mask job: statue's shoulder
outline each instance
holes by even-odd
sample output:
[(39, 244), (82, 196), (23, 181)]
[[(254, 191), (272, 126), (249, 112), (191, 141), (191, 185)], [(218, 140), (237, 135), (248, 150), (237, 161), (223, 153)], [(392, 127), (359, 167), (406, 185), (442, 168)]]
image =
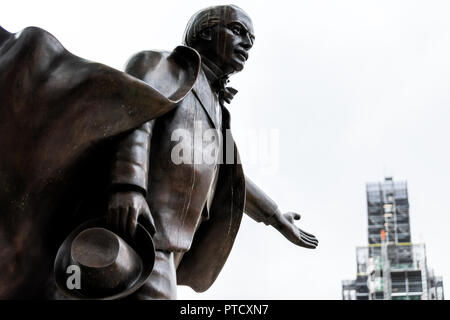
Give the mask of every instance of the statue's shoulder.
[(153, 70), (158, 66), (162, 59), (166, 60), (170, 53), (169, 51), (155, 50), (148, 50), (146, 51), (142, 51), (135, 54), (129, 59), (127, 63), (125, 68), (125, 72), (133, 76), (143, 80), (146, 73)]
[(55, 36), (41, 28), (32, 26), (24, 29), (12, 35), (2, 49), (2, 53), (0, 56), (0, 67), (7, 64), (9, 67), (10, 75), (24, 76), (33, 78), (31, 82), (35, 88), (44, 85), (52, 84), (51, 80), (57, 82), (64, 78), (65, 89), (74, 88), (88, 82), (93, 82), (101, 80), (116, 79), (121, 79), (127, 77), (124, 73), (116, 70), (100, 63), (92, 62), (77, 56), (68, 51)]
[(143, 80), (150, 75), (155, 73), (156, 71), (161, 72), (176, 72), (181, 69), (196, 73), (198, 73), (200, 66), (200, 55), (195, 49), (185, 46), (177, 46), (174, 50), (170, 51), (162, 50), (152, 50), (142, 51), (132, 56), (128, 61), (125, 68), (125, 72), (133, 76)]
[(199, 53), (195, 49), (185, 46), (178, 46), (172, 51), (152, 50), (142, 51), (132, 56), (126, 65), (125, 72), (145, 82), (155, 88), (170, 95), (171, 92), (189, 84), (195, 83), (199, 73), (201, 62)]
[[(61, 58), (67, 56), (67, 51), (59, 41), (50, 33), (43, 29), (36, 27), (28, 27), (18, 32), (10, 34), (1, 47), (0, 54), (0, 71), (2, 82), (7, 83), (11, 81), (24, 78), (28, 79), (27, 85), (32, 86), (34, 90), (41, 85), (45, 85), (45, 79), (55, 78), (49, 75), (54, 73), (55, 68), (63, 62)], [(25, 92), (31, 92), (31, 89)]]
[(15, 46), (16, 45), (21, 48), (28, 50), (32, 49), (35, 50), (45, 50), (46, 54), (57, 54), (64, 53), (66, 50), (58, 40), (49, 32), (41, 28), (33, 26), (30, 26), (15, 34), (14, 35)]
[(73, 68), (76, 66), (74, 62), (78, 63), (78, 69), (81, 70), (80, 65), (91, 65), (95, 68), (97, 68), (94, 64), (89, 61), (76, 56), (69, 52), (53, 34), (39, 27), (31, 26), (11, 35), (1, 49), (0, 56), (0, 66), (4, 63), (8, 64), (12, 71), (17, 73), (24, 72), (36, 77), (36, 81), (40, 79), (46, 78), (62, 65), (68, 66)]

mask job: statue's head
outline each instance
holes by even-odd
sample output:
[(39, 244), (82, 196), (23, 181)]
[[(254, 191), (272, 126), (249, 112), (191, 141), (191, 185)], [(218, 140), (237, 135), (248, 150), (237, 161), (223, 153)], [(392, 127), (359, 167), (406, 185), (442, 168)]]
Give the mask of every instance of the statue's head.
[(217, 6), (209, 7), (199, 11), (191, 18), (186, 28), (184, 36), (184, 44), (195, 49), (201, 54), (217, 65), (222, 71), (226, 75), (241, 71), (248, 57), (248, 52), (253, 45), (255, 38), (252, 22), (249, 16), (240, 8), (234, 5)]

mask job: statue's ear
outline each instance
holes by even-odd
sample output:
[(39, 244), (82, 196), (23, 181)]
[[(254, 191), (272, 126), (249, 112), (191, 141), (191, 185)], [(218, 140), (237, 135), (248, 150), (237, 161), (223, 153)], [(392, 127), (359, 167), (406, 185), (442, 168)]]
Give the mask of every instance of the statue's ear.
[(202, 30), (201, 30), (199, 34), (199, 36), (202, 40), (211, 41), (213, 37), (213, 32), (212, 28), (206, 28)]

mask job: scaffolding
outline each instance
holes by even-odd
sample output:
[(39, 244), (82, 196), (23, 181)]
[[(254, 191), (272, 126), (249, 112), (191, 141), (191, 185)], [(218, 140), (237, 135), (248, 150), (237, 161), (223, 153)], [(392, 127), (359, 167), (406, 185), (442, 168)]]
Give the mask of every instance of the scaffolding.
[(415, 244), (411, 243), (408, 194), (406, 181), (394, 181), (389, 177), (380, 183), (370, 183), (366, 184), (368, 215), (368, 246), (356, 248), (357, 276), (355, 280), (343, 280), (342, 285), (342, 299), (347, 300), (444, 300), (443, 282), (442, 277), (437, 277), (427, 266), (425, 244)]

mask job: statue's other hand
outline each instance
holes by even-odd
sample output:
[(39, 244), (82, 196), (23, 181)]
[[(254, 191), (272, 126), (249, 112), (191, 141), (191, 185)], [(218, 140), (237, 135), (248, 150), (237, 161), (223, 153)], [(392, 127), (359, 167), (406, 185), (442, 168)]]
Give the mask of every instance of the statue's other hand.
[(146, 200), (142, 193), (135, 191), (122, 191), (118, 192), (113, 192), (110, 197), (107, 212), (107, 221), (110, 227), (115, 231), (124, 236), (133, 238), (135, 236), (138, 220), (150, 233), (153, 236), (156, 230), (152, 216)]
[(301, 217), (299, 213), (289, 212), (287, 213), (278, 215), (277, 221), (272, 225), (290, 241), (295, 244), (299, 246), (311, 249), (315, 249), (318, 245), (318, 241), (315, 236), (304, 231), (299, 228), (295, 225), (295, 220), (300, 220)]

